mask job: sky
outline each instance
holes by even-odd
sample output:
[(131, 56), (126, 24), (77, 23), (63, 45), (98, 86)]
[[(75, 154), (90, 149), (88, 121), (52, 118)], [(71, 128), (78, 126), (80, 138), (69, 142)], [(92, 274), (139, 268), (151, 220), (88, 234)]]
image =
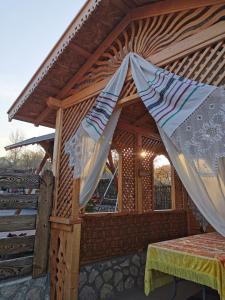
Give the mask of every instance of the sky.
[(8, 122), (7, 111), (43, 61), (85, 2), (85, 0), (0, 0), (0, 98), (0, 157), (5, 155), (4, 146), (11, 143), (9, 138), (12, 133), (18, 131), (26, 138), (32, 137), (53, 132), (50, 128), (40, 126), (36, 127), (32, 124), (15, 120)]

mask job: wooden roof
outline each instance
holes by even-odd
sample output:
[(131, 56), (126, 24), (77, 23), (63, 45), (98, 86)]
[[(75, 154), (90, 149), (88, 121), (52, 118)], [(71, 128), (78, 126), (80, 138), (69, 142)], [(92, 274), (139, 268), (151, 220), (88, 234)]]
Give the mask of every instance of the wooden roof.
[[(54, 127), (56, 114), (54, 110), (49, 112), (46, 103), (49, 96), (60, 98), (60, 91), (78, 71), (82, 66), (92, 55), (110, 33), (123, 18), (130, 12), (138, 7), (155, 2), (159, 2), (161, 0), (88, 0), (55, 46), (19, 96), (11, 107), (8, 112), (9, 120), (14, 119), (22, 120), (39, 125)], [(48, 118), (39, 117), (45, 112)]]

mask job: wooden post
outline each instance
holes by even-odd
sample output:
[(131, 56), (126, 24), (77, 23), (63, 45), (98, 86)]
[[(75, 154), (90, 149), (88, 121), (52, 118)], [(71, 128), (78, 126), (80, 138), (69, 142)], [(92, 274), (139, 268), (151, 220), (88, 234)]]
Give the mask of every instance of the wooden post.
[(48, 259), (49, 246), (50, 228), (49, 218), (51, 213), (52, 204), (53, 190), (53, 175), (51, 171), (45, 171), (41, 181), (39, 198), (38, 201), (38, 211), (36, 225), (36, 232), (34, 248), (33, 271), (33, 279), (47, 273)]
[(73, 228), (72, 232), (68, 233), (68, 243), (66, 259), (66, 263), (65, 286), (65, 299), (72, 300), (77, 300), (78, 298), (79, 275), (80, 253), (80, 248), (81, 226), (81, 221), (79, 217), (79, 211), (80, 207), (79, 203), (80, 193), (80, 179), (76, 179), (73, 181), (72, 204), (72, 217), (71, 221), (73, 224)]
[(81, 226), (81, 220), (79, 217), (79, 209), (80, 179), (73, 180), (72, 205), (72, 212), (71, 217), (67, 220), (67, 224), (64, 224), (57, 222), (57, 219), (52, 218), (52, 230), (51, 253), (51, 300), (63, 300), (61, 299), (70, 300), (78, 300), (79, 267), (80, 261), (80, 248)]
[(55, 180), (54, 199), (53, 206), (52, 215), (55, 216), (56, 214), (55, 209), (57, 204), (58, 184), (59, 171), (60, 159), (60, 154), (62, 133), (63, 115), (63, 111), (60, 107), (60, 109), (58, 109), (56, 117), (56, 127), (54, 145), (54, 150), (53, 154), (52, 169)]
[(175, 183), (176, 185), (175, 178), (175, 170), (173, 166), (172, 165), (171, 163), (171, 207), (172, 209), (176, 209), (176, 196), (175, 189), (176, 191)]

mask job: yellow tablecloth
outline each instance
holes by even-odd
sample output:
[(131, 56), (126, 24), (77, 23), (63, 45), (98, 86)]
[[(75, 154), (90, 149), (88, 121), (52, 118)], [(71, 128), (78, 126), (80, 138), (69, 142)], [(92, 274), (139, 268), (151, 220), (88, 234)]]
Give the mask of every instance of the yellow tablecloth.
[(168, 283), (172, 278), (170, 275), (196, 282), (197, 283), (208, 286), (218, 291), (221, 298), (221, 300), (225, 300), (225, 238), (217, 233), (209, 233), (198, 235), (162, 242), (149, 245), (147, 255), (145, 273), (145, 293), (147, 295), (156, 288)]

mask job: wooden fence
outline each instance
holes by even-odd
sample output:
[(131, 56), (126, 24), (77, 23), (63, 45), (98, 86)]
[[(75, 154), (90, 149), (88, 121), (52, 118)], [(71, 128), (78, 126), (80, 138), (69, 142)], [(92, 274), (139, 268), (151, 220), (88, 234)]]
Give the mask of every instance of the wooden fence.
[[(42, 176), (25, 173), (25, 171), (0, 169), (0, 256), (0, 280), (7, 279), (13, 277), (19, 277), (32, 274), (35, 278), (47, 273), (50, 225), (48, 221), (51, 211), (53, 188), (53, 176), (50, 171), (46, 171)], [(33, 210), (32, 214), (24, 214), (29, 210)], [(22, 215), (19, 211), (23, 208)], [(16, 210), (17, 214), (11, 210)]]
[(171, 195), (171, 186), (169, 185), (155, 185), (154, 188), (154, 209), (157, 210), (170, 209), (172, 208)]

